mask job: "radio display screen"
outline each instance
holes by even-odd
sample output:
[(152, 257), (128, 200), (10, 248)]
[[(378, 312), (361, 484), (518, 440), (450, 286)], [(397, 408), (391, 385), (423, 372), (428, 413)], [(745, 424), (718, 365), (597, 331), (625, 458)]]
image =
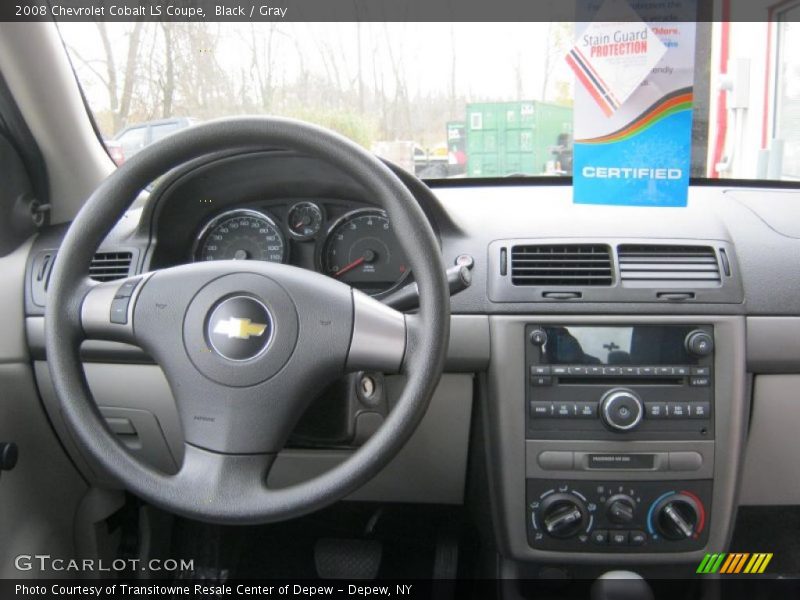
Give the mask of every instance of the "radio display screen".
[(698, 359), (687, 352), (684, 342), (688, 333), (697, 329), (697, 326), (671, 326), (634, 325), (630, 326), (543, 326), (548, 338), (542, 350), (542, 363), (547, 364), (562, 365), (693, 365), (698, 363)]

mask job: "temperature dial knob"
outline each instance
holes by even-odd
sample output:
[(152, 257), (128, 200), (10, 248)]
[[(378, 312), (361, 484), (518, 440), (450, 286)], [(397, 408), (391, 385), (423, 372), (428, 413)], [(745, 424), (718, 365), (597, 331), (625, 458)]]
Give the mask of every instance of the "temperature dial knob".
[(546, 532), (553, 537), (564, 539), (575, 535), (585, 528), (587, 521), (587, 511), (583, 502), (576, 495), (569, 493), (557, 493), (546, 497), (543, 501), (541, 507), (541, 513), (543, 526)]
[(701, 513), (701, 509), (695, 499), (683, 494), (674, 494), (660, 501), (654, 508), (655, 520), (654, 524), (659, 533), (666, 539), (675, 540), (680, 540), (691, 538), (697, 531)]
[(628, 431), (637, 427), (643, 418), (644, 410), (643, 403), (637, 394), (631, 390), (624, 388), (615, 388), (607, 392), (600, 401), (600, 413), (607, 426), (617, 431)]

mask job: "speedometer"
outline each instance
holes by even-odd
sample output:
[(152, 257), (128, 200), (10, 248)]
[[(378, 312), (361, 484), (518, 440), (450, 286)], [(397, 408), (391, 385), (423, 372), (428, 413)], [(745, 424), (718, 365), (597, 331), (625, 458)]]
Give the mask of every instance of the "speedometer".
[(244, 209), (238, 209), (220, 214), (209, 222), (198, 235), (194, 255), (195, 261), (236, 260), (257, 260), (273, 262), (284, 262), (286, 257), (286, 244), (281, 230), (269, 216), (259, 211)]
[(403, 281), (409, 273), (406, 257), (394, 234), (389, 220), (384, 212), (374, 209), (360, 209), (347, 214), (337, 221), (330, 230), (322, 251), (321, 263), (323, 272), (367, 293), (375, 295), (388, 291)]

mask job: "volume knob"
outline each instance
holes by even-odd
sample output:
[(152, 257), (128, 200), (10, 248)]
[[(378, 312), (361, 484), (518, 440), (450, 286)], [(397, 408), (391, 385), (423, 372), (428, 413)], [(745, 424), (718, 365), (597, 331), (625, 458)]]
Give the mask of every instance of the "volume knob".
[(600, 401), (600, 411), (604, 422), (611, 428), (618, 431), (628, 431), (637, 427), (643, 418), (644, 410), (643, 403), (637, 394), (631, 390), (623, 388), (615, 388), (607, 392)]

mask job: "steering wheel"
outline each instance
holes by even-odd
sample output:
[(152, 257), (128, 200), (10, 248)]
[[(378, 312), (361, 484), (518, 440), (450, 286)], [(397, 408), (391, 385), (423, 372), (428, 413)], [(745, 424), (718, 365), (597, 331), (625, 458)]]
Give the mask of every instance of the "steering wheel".
[[(387, 167), (365, 150), (340, 135), (302, 122), (276, 118), (236, 118), (214, 121), (179, 132), (148, 147), (111, 174), (90, 197), (72, 223), (60, 246), (51, 277), (46, 314), (46, 352), (52, 380), (64, 417), (79, 447), (134, 493), (159, 507), (191, 518), (220, 523), (263, 523), (289, 519), (318, 509), (348, 495), (368, 481), (402, 448), (423, 416), (442, 372), (449, 335), (449, 297), (441, 253), (429, 222), (411, 193)], [(190, 160), (222, 150), (278, 147), (323, 159), (355, 179), (387, 213), (413, 271), (420, 293), (420, 309), (415, 315), (405, 315), (332, 278), (293, 266), (255, 261), (224, 261), (183, 265), (108, 283), (94, 283), (86, 276), (93, 254), (139, 193), (161, 174)], [(181, 420), (186, 454), (177, 474), (166, 474), (135, 459), (108, 429), (91, 397), (78, 352), (84, 339), (114, 340), (139, 345), (161, 366), (172, 391)], [(381, 428), (341, 464), (315, 478), (288, 488), (270, 489), (266, 477), (299, 417), (323, 388), (346, 373), (360, 370), (399, 372), (408, 377), (404, 390)]]

